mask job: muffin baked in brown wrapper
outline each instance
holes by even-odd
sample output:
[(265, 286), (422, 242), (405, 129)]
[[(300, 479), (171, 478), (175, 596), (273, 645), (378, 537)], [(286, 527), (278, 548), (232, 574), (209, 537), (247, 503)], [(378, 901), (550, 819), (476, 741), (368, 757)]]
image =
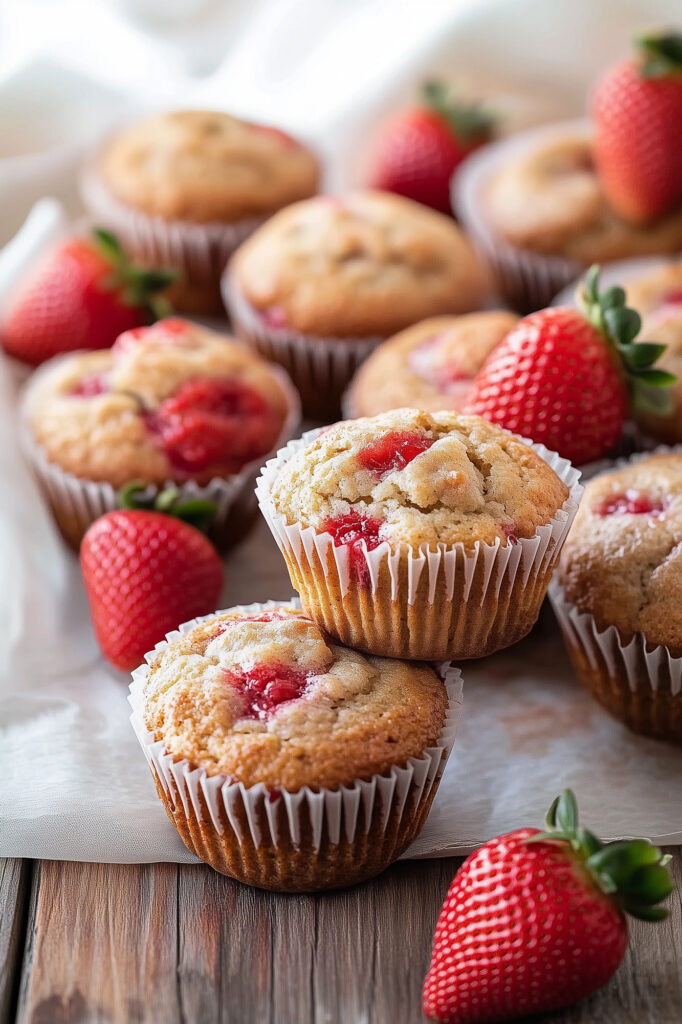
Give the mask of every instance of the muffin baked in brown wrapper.
[(538, 527), (533, 537), (502, 544), (477, 543), (469, 550), (463, 544), (439, 545), (437, 550), (415, 549), (403, 544), (393, 552), (386, 542), (365, 553), (368, 580), (361, 584), (350, 571), (347, 546), (335, 546), (330, 535), (287, 522), (275, 508), (269, 490), (282, 463), (318, 434), (313, 430), (290, 444), (265, 466), (255, 488), (260, 508), (286, 561), (293, 587), (299, 592), (304, 611), (344, 644), (384, 656), (418, 660), (467, 659), (485, 656), (523, 639), (534, 625), (563, 544), (574, 517), (582, 490), (579, 473), (569, 462), (540, 445), (532, 445), (569, 488), (569, 496), (548, 524)]
[(637, 633), (625, 640), (613, 625), (600, 632), (592, 615), (580, 612), (567, 598), (559, 582), (554, 580), (549, 589), (549, 595), (572, 665), (581, 684), (608, 712), (635, 732), (682, 745), (682, 657), (676, 656), (665, 646), (648, 644), (643, 634)]
[(267, 218), (246, 218), (232, 222), (203, 223), (165, 219), (128, 206), (116, 198), (93, 166), (87, 166), (81, 174), (80, 193), (88, 214), (93, 221), (114, 231), (129, 256), (145, 265), (172, 269), (178, 272), (179, 278), (168, 293), (177, 311), (195, 313), (218, 314), (223, 312), (220, 287), (221, 274), (231, 255)]
[[(384, 775), (376, 775), (336, 789), (269, 790), (261, 784), (247, 787), (222, 775), (212, 776), (185, 761), (175, 760), (146, 728), (143, 717), (143, 688), (149, 669), (147, 664), (134, 671), (129, 700), (133, 709), (131, 721), (151, 769), (158, 794), (171, 821), (189, 850), (216, 870), (249, 885), (283, 892), (301, 892), (337, 888), (361, 882), (383, 871), (406, 850), (422, 831), (453, 743), (461, 708), (462, 674), (449, 663), (437, 666), (448, 692), (448, 707), (437, 744)], [(180, 627), (146, 657), (149, 662), (168, 641), (204, 620), (197, 619)], [(243, 613), (260, 611), (282, 603), (272, 602), (233, 609)]]
[(235, 277), (228, 266), (222, 278), (223, 300), (236, 335), (270, 361), (281, 365), (290, 375), (300, 394), (304, 412), (311, 417), (326, 419), (339, 415), (342, 395), (360, 365), (384, 339), (380, 337), (360, 338), (326, 338), (302, 334), (285, 327), (269, 327), (242, 294)]
[[(23, 451), (46, 498), (58, 529), (69, 546), (78, 552), (83, 537), (92, 523), (103, 515), (118, 508), (117, 489), (110, 483), (79, 478), (49, 460), (46, 452), (33, 436), (28, 417), (31, 398), (31, 386), (42, 372), (38, 368), (25, 388), (21, 406), (21, 440)], [(210, 538), (219, 550), (226, 550), (245, 535), (256, 516), (257, 508), (253, 488), (262, 459), (258, 458), (245, 465), (239, 472), (226, 477), (217, 477), (202, 485), (192, 480), (181, 482), (169, 480), (162, 486), (150, 485), (150, 494), (157, 493), (167, 487), (177, 488), (183, 500), (206, 499), (216, 503), (217, 511), (209, 532)], [(273, 451), (299, 428), (301, 412), (298, 395), (286, 374), (277, 367), (271, 367), (287, 399), (288, 413)]]

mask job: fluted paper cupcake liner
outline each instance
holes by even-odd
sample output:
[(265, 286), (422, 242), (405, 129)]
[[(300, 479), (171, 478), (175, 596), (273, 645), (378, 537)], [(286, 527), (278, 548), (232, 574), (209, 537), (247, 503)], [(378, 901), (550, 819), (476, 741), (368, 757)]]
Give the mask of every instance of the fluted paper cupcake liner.
[(580, 683), (605, 709), (635, 732), (682, 744), (682, 657), (674, 657), (664, 645), (650, 645), (643, 634), (637, 633), (627, 640), (622, 638), (614, 625), (600, 631), (593, 616), (579, 611), (567, 598), (559, 582), (553, 579), (548, 592), (570, 658)]
[(311, 416), (328, 419), (338, 415), (342, 394), (359, 366), (384, 339), (383, 337), (358, 338), (326, 338), (298, 333), (285, 327), (275, 328), (267, 325), (242, 294), (234, 275), (228, 266), (222, 281), (223, 298), (235, 332), (266, 358), (283, 366), (289, 373), (300, 393), (304, 411)]
[(568, 135), (589, 135), (589, 124), (585, 119), (549, 125), (492, 143), (469, 157), (453, 179), (451, 191), (453, 209), (460, 222), (494, 272), (503, 297), (519, 312), (526, 313), (549, 306), (556, 294), (572, 282), (586, 268), (579, 261), (558, 255), (540, 253), (515, 246), (495, 231), (487, 216), (485, 197), (485, 188), (495, 171), (524, 153), (556, 138), (564, 138)]
[[(110, 483), (79, 478), (49, 460), (46, 450), (35, 440), (29, 420), (29, 410), (33, 386), (43, 372), (41, 367), (32, 377), (24, 393), (21, 411), (22, 419), (21, 440), (24, 453), (47, 499), (60, 532), (69, 545), (77, 551), (87, 529), (96, 519), (118, 507), (116, 488)], [(260, 457), (246, 464), (239, 472), (226, 477), (216, 477), (203, 485), (191, 480), (180, 482), (170, 479), (161, 485), (149, 485), (149, 494), (153, 495), (168, 487), (177, 488), (181, 499), (208, 499), (216, 504), (217, 510), (208, 535), (219, 550), (224, 550), (242, 537), (254, 519), (257, 509), (253, 487), (262, 462)], [(285, 372), (278, 367), (271, 365), (270, 370), (276, 377), (287, 399), (288, 412), (272, 452), (299, 430), (301, 415), (299, 397)]]
[(291, 442), (264, 466), (255, 490), (262, 513), (286, 561), (292, 584), (299, 593), (304, 610), (342, 643), (379, 655), (420, 660), (478, 658), (508, 646), (524, 637), (535, 623), (562, 546), (576, 512), (582, 490), (579, 472), (566, 460), (542, 446), (527, 441), (569, 488), (569, 496), (549, 523), (538, 527), (533, 537), (502, 545), (498, 537), (494, 544), (476, 542), (472, 550), (460, 542), (452, 545), (439, 544), (436, 550), (400, 544), (393, 550), (386, 541), (370, 551), (362, 544), (369, 585), (356, 583), (352, 576), (347, 545), (335, 546), (331, 535), (297, 523), (291, 524), (276, 510), (271, 497), (272, 483), (283, 464), (318, 434), (316, 429)]
[(177, 270), (182, 276), (173, 296), (174, 304), (179, 311), (205, 313), (222, 312), (220, 277), (231, 255), (250, 234), (265, 221), (266, 217), (246, 218), (230, 223), (198, 223), (152, 216), (124, 204), (115, 197), (92, 166), (87, 166), (81, 175), (80, 190), (83, 203), (94, 221), (113, 230), (130, 256), (148, 265)]
[[(151, 662), (169, 642), (212, 615), (184, 623), (146, 656), (147, 663), (133, 673), (129, 699), (132, 709), (131, 721), (154, 778), (159, 796), (171, 821), (188, 848), (215, 869), (253, 886), (282, 891), (308, 891), (346, 886), (376, 875), (401, 855), (421, 832), (454, 741), (462, 704), (461, 671), (448, 663), (436, 666), (449, 695), (444, 725), (435, 745), (385, 774), (357, 780), (338, 789), (304, 787), (295, 792), (268, 790), (262, 783), (249, 787), (224, 775), (212, 775), (184, 760), (176, 760), (146, 727), (144, 719), (144, 688)], [(244, 615), (282, 605), (298, 608), (298, 602), (270, 602), (227, 609)]]

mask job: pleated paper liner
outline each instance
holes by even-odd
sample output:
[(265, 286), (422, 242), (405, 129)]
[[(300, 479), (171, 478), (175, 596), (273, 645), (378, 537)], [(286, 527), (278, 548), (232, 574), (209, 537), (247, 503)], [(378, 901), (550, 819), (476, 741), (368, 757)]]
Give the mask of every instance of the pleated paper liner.
[(593, 616), (579, 611), (567, 598), (558, 581), (554, 580), (549, 589), (549, 595), (568, 653), (577, 676), (583, 686), (607, 711), (637, 733), (682, 744), (682, 658), (673, 656), (665, 645), (649, 645), (643, 634), (637, 633), (625, 642), (614, 625), (600, 631)]
[(233, 328), (239, 337), (246, 341), (267, 359), (284, 367), (290, 375), (300, 394), (304, 411), (307, 415), (327, 421), (338, 416), (343, 393), (358, 367), (382, 341), (384, 337), (356, 338), (326, 338), (297, 333), (285, 327), (277, 328), (268, 326), (243, 296), (234, 275), (228, 266), (222, 281), (223, 297)]
[[(218, 871), (253, 886), (280, 891), (310, 891), (342, 887), (373, 877), (399, 857), (421, 832), (453, 744), (462, 705), (462, 681), (460, 671), (448, 663), (436, 666), (448, 692), (448, 707), (438, 743), (385, 774), (357, 780), (336, 790), (305, 787), (295, 792), (269, 790), (262, 784), (248, 787), (223, 775), (209, 775), (205, 770), (173, 758), (146, 728), (144, 717), (144, 688), (151, 662), (170, 641), (212, 615), (183, 624), (146, 656), (147, 663), (133, 673), (129, 699), (132, 709), (131, 722), (149, 764), (159, 796), (170, 819), (189, 850)], [(274, 601), (229, 609), (246, 615), (283, 604)], [(285, 606), (297, 607), (299, 602), (284, 602)]]
[[(118, 507), (116, 489), (110, 483), (79, 478), (51, 462), (45, 450), (34, 438), (29, 421), (31, 398), (34, 383), (43, 371), (38, 369), (25, 390), (21, 406), (22, 425), (21, 436), (23, 450), (46, 497), (59, 530), (68, 544), (77, 551), (86, 531), (96, 519)], [(218, 509), (209, 534), (219, 551), (230, 547), (244, 535), (255, 518), (257, 507), (253, 487), (262, 462), (261, 457), (246, 464), (239, 472), (227, 477), (216, 477), (205, 484), (190, 481), (178, 482), (170, 480), (159, 486), (150, 484), (150, 495), (168, 487), (176, 487), (182, 499), (202, 498), (214, 501)], [(286, 373), (278, 367), (271, 365), (270, 370), (276, 377), (288, 401), (288, 413), (272, 452), (297, 432), (300, 426), (300, 400)], [(52, 359), (46, 367), (55, 365)]]
[(543, 254), (512, 245), (494, 230), (487, 217), (485, 201), (485, 189), (493, 174), (506, 163), (554, 139), (589, 135), (589, 124), (585, 119), (549, 125), (492, 143), (470, 156), (455, 176), (452, 185), (452, 203), (456, 216), (494, 272), (502, 295), (518, 312), (527, 313), (549, 306), (556, 294), (576, 279), (585, 268), (580, 262), (560, 255)]
[(271, 497), (272, 484), (282, 465), (319, 433), (316, 429), (289, 443), (263, 469), (255, 488), (260, 508), (286, 560), (292, 584), (299, 593), (304, 610), (343, 644), (380, 655), (418, 660), (469, 659), (491, 654), (523, 638), (535, 623), (562, 546), (576, 512), (581, 494), (580, 473), (566, 460), (541, 445), (529, 443), (570, 489), (568, 498), (549, 523), (538, 527), (533, 537), (502, 545), (498, 538), (494, 544), (475, 543), (472, 550), (459, 543), (431, 550), (425, 545), (415, 549), (404, 543), (392, 550), (386, 541), (370, 552), (362, 544), (369, 584), (360, 584), (352, 574), (347, 545), (335, 546), (331, 535), (286, 520), (276, 509)]
[(223, 313), (220, 287), (220, 277), (231, 255), (248, 236), (268, 218), (264, 217), (242, 219), (231, 223), (200, 223), (150, 216), (119, 201), (111, 192), (93, 167), (87, 166), (80, 177), (80, 191), (83, 203), (94, 222), (115, 232), (128, 254), (146, 265), (177, 270), (182, 277), (170, 293), (175, 309), (182, 312), (207, 313)]

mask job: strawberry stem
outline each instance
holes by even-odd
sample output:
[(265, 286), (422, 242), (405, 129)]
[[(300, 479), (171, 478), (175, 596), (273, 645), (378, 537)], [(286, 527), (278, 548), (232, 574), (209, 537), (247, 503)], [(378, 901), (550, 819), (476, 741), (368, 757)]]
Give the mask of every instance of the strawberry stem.
[(657, 905), (673, 891), (674, 885), (667, 865), (670, 858), (662, 855), (660, 849), (645, 839), (633, 839), (604, 844), (591, 832), (578, 824), (578, 811), (576, 797), (570, 789), (566, 789), (552, 803), (545, 819), (545, 830), (530, 837), (525, 842), (563, 841), (568, 843), (602, 892), (614, 899), (623, 910), (632, 916), (651, 921), (664, 919), (667, 915), (666, 909)]
[(650, 342), (635, 342), (641, 327), (641, 318), (635, 310), (627, 307), (625, 291), (620, 286), (612, 286), (600, 292), (599, 283), (600, 267), (594, 264), (587, 272), (579, 298), (582, 311), (591, 324), (601, 333), (616, 357), (623, 371), (633, 405), (639, 410), (657, 415), (666, 415), (671, 411), (672, 399), (670, 388), (676, 381), (675, 375), (654, 365), (666, 349), (666, 345)]
[(103, 283), (105, 290), (117, 291), (120, 299), (124, 304), (132, 307), (145, 309), (156, 320), (172, 314), (172, 307), (166, 296), (162, 294), (179, 276), (175, 271), (164, 269), (146, 268), (130, 262), (116, 235), (102, 228), (94, 228), (92, 232), (95, 247), (100, 254), (111, 266), (111, 272)]
[(180, 500), (180, 491), (174, 487), (168, 487), (161, 491), (140, 481), (132, 481), (118, 491), (117, 500), (119, 507), (126, 510), (137, 510), (156, 511), (184, 521), (205, 533), (209, 530), (218, 510), (217, 504), (209, 500), (200, 498)]
[(640, 51), (643, 58), (643, 62), (639, 70), (645, 78), (659, 78), (682, 73), (682, 34), (670, 32), (656, 35), (643, 35), (635, 40), (636, 45)]
[(488, 140), (492, 135), (496, 119), (493, 114), (475, 103), (466, 104), (454, 101), (450, 88), (443, 82), (429, 79), (421, 88), (421, 98), (426, 106), (445, 120), (455, 135), (463, 141)]

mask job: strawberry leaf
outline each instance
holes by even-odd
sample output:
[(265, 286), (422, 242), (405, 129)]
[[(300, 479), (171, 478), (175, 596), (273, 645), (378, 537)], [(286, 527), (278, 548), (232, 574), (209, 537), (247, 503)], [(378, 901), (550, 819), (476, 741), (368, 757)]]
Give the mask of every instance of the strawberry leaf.
[(133, 481), (118, 491), (117, 501), (120, 508), (130, 510), (147, 510), (160, 512), (193, 525), (203, 532), (208, 532), (219, 509), (215, 502), (202, 498), (180, 500), (180, 489), (171, 486), (160, 491), (140, 481)]
[(495, 122), (495, 118), (491, 112), (474, 103), (466, 104), (454, 100), (450, 89), (444, 82), (432, 80), (424, 83), (421, 90), (422, 99), (426, 106), (445, 120), (457, 138), (463, 141), (489, 139), (492, 135)]
[(643, 76), (649, 78), (656, 78), (682, 73), (682, 36), (678, 33), (665, 33), (658, 35), (649, 35), (638, 38), (636, 44), (643, 55), (643, 62), (639, 70)]
[(92, 232), (96, 247), (102, 256), (116, 268), (125, 261), (125, 254), (116, 236), (108, 230), (96, 227)]
[(126, 305), (146, 311), (154, 319), (159, 319), (172, 313), (172, 307), (166, 296), (162, 294), (179, 276), (177, 272), (167, 269), (142, 267), (130, 262), (117, 238), (113, 233), (101, 228), (95, 228), (92, 233), (96, 249), (112, 267), (111, 273), (105, 276), (99, 284), (104, 290), (117, 292), (120, 300)]
[(622, 305), (608, 307), (603, 313), (603, 320), (607, 331), (612, 338), (617, 340), (622, 345), (626, 345), (633, 341), (641, 329), (641, 318), (636, 311)]
[(621, 354), (629, 369), (635, 371), (647, 369), (655, 363), (665, 350), (666, 346), (662, 344), (649, 342), (641, 342), (634, 344), (629, 344), (621, 346)]

